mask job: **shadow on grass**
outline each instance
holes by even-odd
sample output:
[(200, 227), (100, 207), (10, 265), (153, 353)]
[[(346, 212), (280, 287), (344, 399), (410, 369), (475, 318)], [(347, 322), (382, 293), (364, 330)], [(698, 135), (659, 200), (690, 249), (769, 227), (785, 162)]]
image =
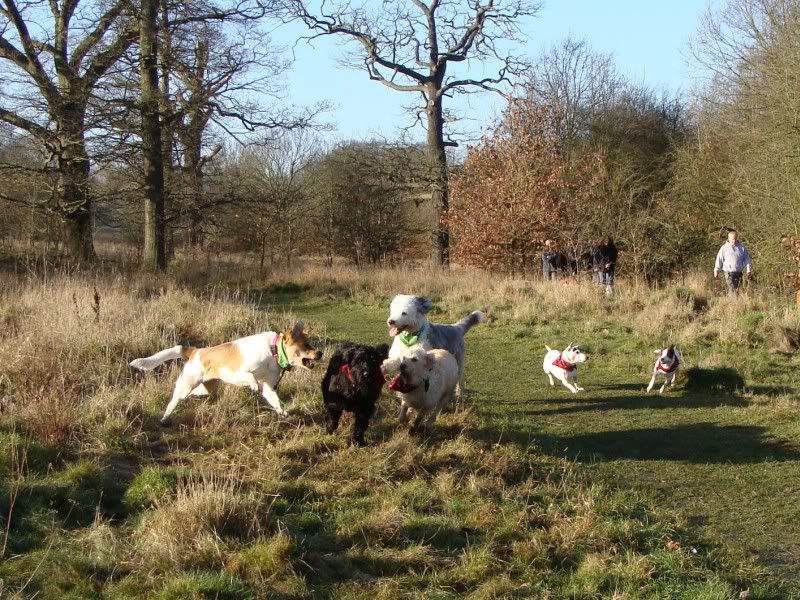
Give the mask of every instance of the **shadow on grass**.
[(800, 459), (798, 448), (785, 439), (771, 437), (767, 428), (747, 425), (722, 425), (706, 422), (661, 427), (594, 432), (567, 436), (543, 435), (534, 438), (546, 450), (578, 459), (601, 461), (630, 459), (637, 460), (670, 460), (694, 463), (727, 463), (742, 464), (769, 461), (795, 461)]
[[(649, 395), (639, 395), (625, 396), (597, 399), (585, 399), (577, 401), (574, 397), (550, 402), (567, 405), (549, 409), (547, 408), (531, 410), (505, 411), (508, 415), (518, 417), (530, 417), (591, 412), (621, 410), (643, 410), (689, 408), (708, 408), (724, 406), (739, 407), (747, 406), (750, 402), (738, 396), (724, 397), (720, 396), (682, 395), (674, 395), (668, 392), (663, 395), (653, 392)], [(529, 404), (534, 405), (539, 402), (533, 401)]]

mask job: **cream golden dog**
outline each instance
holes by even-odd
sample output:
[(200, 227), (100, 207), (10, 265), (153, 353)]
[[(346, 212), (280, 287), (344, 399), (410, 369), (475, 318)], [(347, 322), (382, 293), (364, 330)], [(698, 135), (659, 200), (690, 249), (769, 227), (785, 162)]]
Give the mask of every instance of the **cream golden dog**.
[(433, 423), (444, 406), (453, 399), (459, 380), (460, 370), (457, 360), (450, 352), (440, 349), (428, 351), (418, 348), (409, 354), (398, 358), (390, 358), (383, 362), (382, 367), (384, 374), (399, 373), (389, 382), (389, 388), (398, 392), (401, 400), (399, 420), (402, 425), (406, 422), (409, 408), (414, 408), (416, 415), (411, 431), (416, 431), (421, 427), (427, 428)]
[(302, 322), (297, 322), (284, 333), (264, 332), (215, 346), (200, 349), (181, 345), (161, 351), (149, 357), (134, 359), (129, 366), (148, 372), (166, 361), (184, 358), (186, 362), (176, 382), (172, 397), (161, 419), (161, 424), (166, 424), (169, 417), (179, 403), (190, 395), (203, 396), (216, 393), (220, 382), (247, 387), (261, 394), (278, 414), (285, 417), (286, 413), (275, 390), (284, 371), (294, 367), (313, 368), (314, 362), (322, 357), (322, 353), (310, 344)]

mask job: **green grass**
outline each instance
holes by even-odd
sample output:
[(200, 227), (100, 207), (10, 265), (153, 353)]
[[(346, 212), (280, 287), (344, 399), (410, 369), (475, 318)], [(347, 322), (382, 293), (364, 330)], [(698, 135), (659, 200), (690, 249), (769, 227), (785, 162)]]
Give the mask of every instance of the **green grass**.
[[(581, 319), (527, 326), (484, 324), (469, 333), (467, 379), (468, 405), (476, 414), (481, 437), (533, 446), (555, 456), (565, 456), (587, 465), (591, 475), (616, 487), (637, 489), (659, 506), (678, 512), (707, 537), (722, 542), (738, 556), (755, 558), (780, 575), (796, 581), (800, 578), (800, 447), (800, 423), (795, 404), (777, 406), (773, 399), (796, 395), (800, 387), (798, 360), (733, 345), (721, 347), (731, 367), (686, 370), (675, 389), (662, 395), (644, 393), (654, 358), (652, 342), (633, 335), (624, 325), (611, 321), (590, 326)], [(385, 339), (384, 310), (379, 307), (316, 301), (294, 303), (295, 310), (327, 324), (329, 335), (377, 342)], [(562, 347), (577, 340), (593, 354), (579, 374), (587, 392), (574, 396), (560, 385), (551, 389), (540, 368), (545, 346)], [(684, 363), (694, 366), (711, 347), (685, 348)], [(761, 322), (764, 313), (754, 313), (747, 317)], [(461, 316), (454, 313), (439, 316), (444, 321)]]
[[(336, 435), (324, 434), (318, 387), (319, 374), (290, 373), (280, 386), (292, 416), (282, 420), (258, 407), (247, 390), (227, 390), (219, 399), (188, 400), (175, 415), (175, 425), (163, 430), (156, 422), (174, 380), (174, 370), (140, 379), (119, 375), (110, 386), (87, 391), (91, 413), (67, 433), (79, 441), (57, 448), (32, 439), (21, 422), (0, 417), (0, 515), (7, 524), (6, 556), (0, 567), (3, 595), (20, 598), (508, 598), (734, 598), (747, 588), (751, 598), (785, 598), (798, 594), (797, 448), (798, 426), (793, 400), (795, 361), (714, 341), (684, 350), (690, 367), (711, 353), (724, 358), (725, 368), (694, 369), (665, 397), (643, 395), (654, 347), (612, 312), (602, 319), (553, 322), (538, 318), (487, 322), (469, 333), (466, 412), (443, 414), (430, 434), (414, 438), (395, 426), (396, 399), (385, 393), (367, 436), (368, 448), (351, 447), (347, 440), (348, 420)], [(356, 302), (342, 289), (286, 285), (250, 293), (260, 303), (253, 314), (218, 320), (214, 335), (224, 337), (257, 327), (262, 310), (300, 315), (323, 340), (386, 341), (385, 302)], [(575, 397), (561, 387), (550, 389), (540, 368), (545, 343), (560, 348), (570, 341), (580, 341), (593, 356), (580, 375), (587, 392)], [(437, 322), (460, 318), (462, 307), (439, 305), (434, 312)], [(764, 317), (747, 317), (749, 327), (760, 328)], [(188, 298), (178, 314), (195, 310)], [(144, 350), (120, 348), (108, 354)]]

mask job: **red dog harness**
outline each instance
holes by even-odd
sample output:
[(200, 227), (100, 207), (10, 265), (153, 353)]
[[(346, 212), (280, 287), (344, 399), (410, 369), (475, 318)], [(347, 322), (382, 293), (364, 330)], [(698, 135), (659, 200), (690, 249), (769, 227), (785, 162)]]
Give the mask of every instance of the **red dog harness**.
[[(354, 383), (353, 375), (349, 363), (344, 363), (339, 370), (351, 383)], [(385, 379), (382, 372), (379, 370), (376, 378), (375, 385), (376, 388), (381, 388), (385, 383)]]
[(348, 363), (344, 363), (340, 368), (340, 373), (344, 374), (348, 380), (352, 383), (354, 383), (354, 379), (351, 371), (350, 366)]
[(558, 358), (552, 363), (552, 365), (560, 368), (568, 372), (572, 371), (577, 369), (577, 365), (570, 363), (565, 361), (562, 354), (559, 354)]
[(676, 357), (671, 366), (667, 368), (662, 362), (660, 358), (657, 365), (657, 371), (667, 374), (674, 372), (678, 367), (680, 365), (680, 361)]

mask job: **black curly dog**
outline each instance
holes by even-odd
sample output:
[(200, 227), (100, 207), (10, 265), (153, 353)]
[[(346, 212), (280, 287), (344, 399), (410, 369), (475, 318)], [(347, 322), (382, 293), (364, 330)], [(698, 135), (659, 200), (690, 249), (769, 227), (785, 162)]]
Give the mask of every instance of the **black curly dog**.
[(364, 435), (385, 381), (380, 369), (382, 362), (388, 357), (389, 345), (379, 344), (375, 346), (363, 345), (346, 345), (337, 349), (331, 358), (321, 386), (325, 410), (326, 432), (331, 433), (337, 430), (342, 411), (353, 412), (355, 416), (351, 438), (353, 442), (359, 445), (365, 445)]

